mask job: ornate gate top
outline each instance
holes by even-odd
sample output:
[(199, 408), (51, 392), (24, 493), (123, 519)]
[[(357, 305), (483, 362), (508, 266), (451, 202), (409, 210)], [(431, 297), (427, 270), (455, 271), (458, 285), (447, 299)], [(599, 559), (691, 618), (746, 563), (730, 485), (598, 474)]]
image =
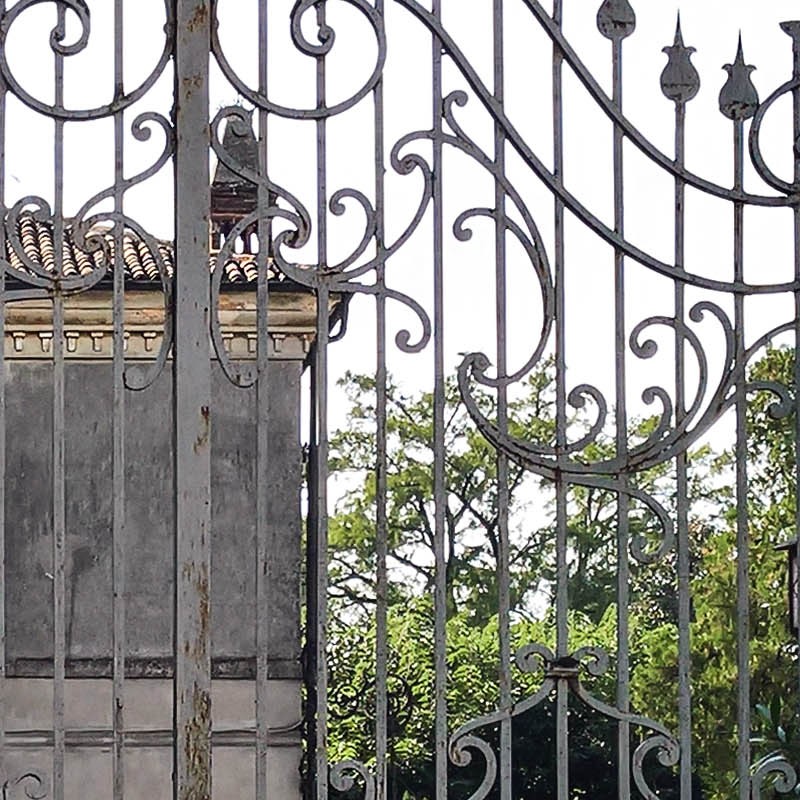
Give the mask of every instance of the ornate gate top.
[[(800, 359), (800, 22), (781, 23), (793, 49), (784, 84), (759, 92), (740, 37), (719, 81), (718, 109), (731, 133), (720, 144), (692, 121), (704, 98), (695, 47), (703, 33), (679, 18), (658, 72), (643, 77), (673, 105), (669, 149), (646, 135), (622, 100), (635, 75), (623, 69), (638, 22), (656, 11), (626, 0), (603, 0), (591, 31), (609, 54), (607, 84), (565, 32), (564, 15), (592, 16), (559, 0), (263, 0), (247, 8), (217, 0), (92, 3), (87, 0), (0, 1), (0, 328), (8, 356), (0, 364), (0, 586), (0, 782), (4, 797), (46, 789), (57, 800), (70, 796), (70, 770), (95, 776), (89, 755), (109, 751), (111, 797), (137, 792), (132, 748), (172, 747), (174, 798), (211, 798), (212, 743), (217, 745), (220, 794), (298, 797), (299, 729), (305, 738), (303, 790), (308, 797), (568, 798), (581, 793), (629, 798), (758, 797), (795, 790), (798, 780), (787, 741), (764, 760), (751, 738), (767, 724), (786, 733), (780, 705), (759, 724), (752, 712), (772, 678), (788, 694), (798, 646), (779, 634), (773, 598), (784, 577), (772, 548), (800, 529)], [(71, 549), (76, 491), (70, 487), (65, 362), (90, 361), (99, 352), (111, 372), (109, 591), (95, 603), (109, 610), (109, 730), (72, 729), (69, 715), (78, 575), (97, 566)], [(132, 393), (154, 391), (171, 368), (174, 596), (151, 597), (129, 576), (135, 512), (128, 487), (137, 460), (125, 443)], [(48, 728), (15, 729), (2, 710), (28, 684), (6, 665), (6, 541), (30, 559), (51, 595), (52, 656), (42, 668), (53, 691)], [(16, 446), (6, 413), (30, 332), (52, 386), (42, 429), (49, 442), (47, 510), (7, 489)], [(174, 680), (172, 730), (137, 731), (130, 722), (133, 609), (142, 606), (172, 625), (173, 651), (159, 666)], [(223, 691), (213, 614), (244, 588), (251, 650), (252, 710), (242, 725), (212, 730), (212, 689)], [(13, 194), (15, 118), (49, 125), (45, 186)], [(211, 454), (218, 386), (215, 375), (252, 411), (247, 442), (217, 470)], [(297, 542), (301, 489), (292, 483), (286, 504), (276, 486), (299, 470), (299, 398), (284, 430), (274, 410), (299, 384), (301, 368), (309, 371), (304, 542)], [(212, 509), (245, 459), (253, 490), (241, 538)], [(304, 696), (295, 674), (278, 673), (278, 628), (297, 643), (304, 634)], [(305, 547), (305, 608), (286, 586), (281, 564), (298, 562)], [(704, 140), (706, 162), (726, 163), (726, 181), (686, 157), (691, 136)], [(81, 317), (102, 303), (104, 346), (93, 332), (79, 349)], [(789, 172), (773, 138), (782, 102), (792, 148)], [(217, 589), (215, 564), (247, 563), (247, 577)], [(157, 36), (138, 38), (143, 66), (132, 63), (129, 31), (156, 19)], [(334, 344), (338, 339), (355, 376), (340, 393)], [(254, 765), (245, 781), (224, 758), (243, 747)], [(787, 265), (750, 245), (776, 242), (782, 223)], [(47, 769), (21, 767), (24, 750), (46, 752)], [(712, 464), (708, 452), (727, 429), (734, 444)], [(703, 695), (716, 658), (725, 686)], [(159, 302), (142, 313), (139, 276)], [(10, 530), (5, 519), (28, 519), (35, 536)], [(349, 431), (331, 431), (353, 397)], [(112, 64), (99, 68), (101, 33), (104, 27)], [(526, 71), (547, 52), (547, 71)], [(402, 394), (414, 382), (427, 390), (419, 397)], [(291, 381), (275, 364), (296, 363)], [(86, 164), (72, 179), (76, 151)]]

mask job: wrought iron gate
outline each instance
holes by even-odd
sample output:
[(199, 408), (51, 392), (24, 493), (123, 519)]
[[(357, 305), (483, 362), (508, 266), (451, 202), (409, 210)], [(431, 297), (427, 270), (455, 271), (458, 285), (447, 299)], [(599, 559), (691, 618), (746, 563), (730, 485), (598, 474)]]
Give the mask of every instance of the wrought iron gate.
[[(790, 526), (769, 532), (769, 552), (798, 529), (800, 262), (800, 21), (782, 24), (793, 45), (791, 77), (761, 102), (740, 45), (720, 90), (718, 109), (730, 121), (732, 184), (709, 180), (687, 167), (685, 139), (700, 81), (678, 24), (659, 83), (674, 108), (674, 151), (655, 146), (623, 111), (623, 52), (637, 20), (629, 0), (605, 0), (596, 12), (596, 29), (610, 44), (611, 82), (607, 92), (564, 35), (564, 0), (458, 0), (262, 0), (245, 8), (218, 0), (93, 4), (84, 0), (0, 0), (0, 142), (0, 187), (2, 193), (0, 418), (0, 777), (4, 797), (133, 796), (150, 791), (129, 758), (134, 748), (171, 748), (174, 798), (211, 798), (212, 750), (244, 750), (255, 796), (401, 797), (394, 779), (398, 719), (425, 721), (430, 775), (417, 797), (571, 797), (602, 784), (617, 798), (765, 797), (795, 790), (798, 775), (783, 753), (758, 761), (751, 687), (758, 630), (751, 594), (755, 574), (749, 481), (773, 457), (792, 478)], [(722, 746), (735, 752), (729, 785), (701, 788), (696, 719), (698, 661), (724, 657), (699, 651), (694, 591), (707, 574), (708, 540), (729, 487), (718, 472), (698, 495), (695, 448), (732, 423), (731, 546), (719, 563), (735, 563), (734, 673), (736, 710), (720, 709)], [(234, 450), (250, 476), (251, 517), (223, 543), (247, 562), (253, 629), (241, 653), (216, 657), (236, 614), (212, 628), (212, 551), (237, 513), (211, 510), (231, 488), (214, 460), (216, 369), (249, 414)], [(330, 476), (349, 440), (331, 436), (345, 394), (334, 388), (332, 361), (349, 345), (355, 362), (368, 350), (371, 374), (361, 385), (369, 466), (360, 465), (367, 532), (358, 559), (333, 564), (330, 514), (351, 485)], [(136, 400), (170, 375), (171, 421), (171, 471), (152, 480), (169, 488), (173, 540), (164, 551), (136, 552), (133, 517), (149, 502), (127, 485), (141, 453), (131, 452), (129, 422)], [(454, 606), (471, 613), (451, 573), (453, 554), (466, 548), (490, 563), (492, 613), (479, 624), (492, 633), (492, 693), (464, 704), (449, 693), (464, 653), (452, 649)], [(280, 472), (293, 481), (298, 433), (275, 439), (277, 397), (290, 395), (281, 357), (308, 371), (305, 536), (293, 548), (305, 547), (305, 606), (285, 593), (278, 505), (300, 509), (300, 485), (279, 489)], [(575, 630), (592, 617), (578, 599), (573, 509), (589, 496), (613, 512), (592, 546), (613, 564), (608, 642)], [(627, 160), (666, 179), (670, 221), (658, 220), (675, 235), (661, 254), (626, 235)], [(657, 585), (654, 603), (675, 599), (661, 621), (667, 660), (651, 663), (673, 708), (663, 720), (635, 694), (633, 642), (650, 620), (637, 604), (643, 585)], [(585, 147), (610, 174), (608, 214), (574, 187), (566, 152), (578, 120), (565, 115), (564, 92), (581, 89), (611, 145), (583, 132)], [(748, 269), (745, 224), (751, 209), (785, 210), (787, 267)], [(78, 572), (92, 571), (107, 551), (109, 574), (89, 602), (88, 627), (107, 625), (108, 655), (81, 659), (74, 629)], [(489, 443), (464, 485), (492, 511), (463, 541), (454, 536), (452, 463), (476, 442)], [(50, 125), (48, 188), (15, 192), (16, 158), (32, 158), (12, 119), (35, 119)], [(405, 615), (423, 622), (400, 635), (413, 638), (431, 624), (429, 708), (418, 708), (411, 677), (423, 665), (403, 663), (390, 627)], [(392, 360), (430, 389), (418, 440), (398, 439)], [(727, 206), (731, 240), (692, 256), (688, 203), (703, 195)], [(520, 112), (519, 86), (530, 82), (509, 70), (514, 28), (523, 19), (552, 65), (525, 88), (541, 97)], [(791, 100), (792, 175), (779, 177), (762, 148), (762, 129), (783, 96)], [(253, 688), (253, 713), (238, 728), (213, 726), (212, 685), (232, 677)], [(132, 723), (140, 681), (172, 680), (173, 718), (167, 731)], [(429, 519), (429, 563), (410, 557), (393, 496), (417, 491), (418, 519)], [(93, 473), (108, 475), (108, 520), (95, 551), (68, 544), (79, 515), (105, 501)], [(786, 449), (749, 458), (749, 397), (755, 410), (785, 424)], [(162, 197), (129, 208), (135, 190), (164, 194), (163, 170), (174, 165), (174, 228), (137, 219)], [(26, 431), (14, 410), (43, 396), (21, 390), (27, 362), (47, 365), (46, 413)], [(304, 635), (302, 719), (298, 677), (274, 653), (279, 620)], [(135, 604), (152, 626), (170, 617), (169, 655), (140, 658)], [(70, 146), (108, 121), (106, 168), (84, 146), (80, 179), (66, 171)], [(605, 384), (589, 379), (573, 330), (588, 339), (607, 335)], [(301, 725), (306, 734), (302, 784), (276, 781), (275, 752), (298, 746)], [(106, 444), (93, 446), (82, 473), (67, 445), (98, 427), (78, 406), (110, 419)], [(74, 697), (89, 698), (107, 684), (109, 723), (75, 725)], [(131, 566), (150, 559), (170, 564), (170, 599), (138, 583)], [(537, 528), (537, 586), (522, 599), (511, 585)], [(787, 341), (792, 373), (789, 386), (756, 369), (764, 354)], [(49, 468), (27, 479), (24, 434), (46, 436)], [(586, 301), (603, 309), (605, 330), (575, 311), (572, 297), (595, 292), (598, 271), (608, 287)], [(346, 718), (371, 725), (372, 754), (348, 751)], [(126, 29), (163, 24), (135, 44), (150, 67), (136, 79)], [(14, 65), (44, 32), (50, 88), (41, 89), (42, 62)], [(348, 648), (363, 637), (373, 642), (367, 673), (348, 671)], [(605, 772), (580, 767), (589, 718)], [(86, 384), (70, 366), (104, 356), (111, 371)], [(90, 54), (98, 17), (106, 20), (111, 66)], [(24, 625), (43, 625), (49, 639), (36, 659), (27, 654)], [(403, 449), (418, 453), (419, 486), (392, 466)], [(459, 38), (468, 15), (480, 15), (481, 56)], [(48, 724), (27, 726), (21, 708), (45, 695)], [(148, 166), (134, 152), (156, 132), (164, 144)], [(297, 704), (297, 719), (274, 721), (281, 691)], [(69, 84), (71, 62), (89, 63), (83, 94)], [(519, 741), (551, 765), (534, 780)], [(483, 225), (485, 250), (453, 256)], [(20, 578), (32, 558), (48, 596)], [(48, 552), (31, 549), (27, 525), (46, 537)], [(449, 435), (459, 407), (468, 420), (459, 440)], [(225, 793), (251, 786), (220, 772)], [(797, 647), (788, 638), (777, 657), (797, 662)], [(536, 621), (547, 641), (518, 640)], [(348, 607), (349, 580), (369, 588)], [(104, 176), (97, 191), (81, 188), (94, 169)], [(422, 96), (424, 112), (395, 99)], [(370, 300), (372, 317), (347, 320)], [(286, 355), (287, 337), (308, 350)], [(103, 384), (104, 408), (88, 402)], [(459, 514), (481, 516), (464, 498)], [(754, 241), (771, 225), (759, 216)], [(652, 386), (643, 362), (658, 366)], [(464, 315), (450, 314), (449, 291)], [(109, 752), (107, 769), (91, 761)], [(771, 561), (774, 592), (782, 579)], [(220, 594), (246, 591), (232, 582)]]

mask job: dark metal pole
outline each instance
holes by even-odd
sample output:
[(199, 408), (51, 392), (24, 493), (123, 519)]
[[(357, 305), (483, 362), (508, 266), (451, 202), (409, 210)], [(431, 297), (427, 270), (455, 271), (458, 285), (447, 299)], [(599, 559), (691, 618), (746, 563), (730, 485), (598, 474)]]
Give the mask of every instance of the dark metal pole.
[(173, 309), (175, 330), (173, 385), (174, 396), (175, 542), (175, 641), (174, 714), (175, 738), (173, 785), (174, 800), (211, 800), (210, 536), (210, 378), (209, 323), (210, 285), (208, 272), (209, 254), (209, 69), (210, 9), (208, 0), (176, 0), (175, 91), (176, 154), (175, 159), (175, 288)]

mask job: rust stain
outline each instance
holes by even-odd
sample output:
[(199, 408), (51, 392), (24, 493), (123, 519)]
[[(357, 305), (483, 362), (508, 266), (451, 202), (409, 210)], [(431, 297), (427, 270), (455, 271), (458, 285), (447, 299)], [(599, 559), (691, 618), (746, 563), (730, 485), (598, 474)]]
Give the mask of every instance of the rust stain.
[(198, 601), (197, 609), (198, 613), (199, 628), (193, 645), (187, 640), (183, 645), (183, 653), (196, 663), (202, 665), (206, 658), (208, 650), (207, 646), (210, 627), (210, 592), (208, 570), (207, 565), (202, 564), (198, 570), (194, 563), (183, 564), (182, 574), (184, 581), (191, 582), (196, 593)]
[(199, 606), (200, 628), (194, 656), (199, 660), (205, 659), (207, 652), (207, 644), (209, 632), (210, 620), (209, 583), (207, 566), (203, 564), (200, 569), (196, 584), (199, 600)]
[(190, 32), (194, 32), (197, 28), (205, 25), (208, 18), (208, 10), (206, 2), (201, 2), (196, 7), (194, 12), (188, 22), (187, 27)]
[(192, 697), (192, 717), (184, 726), (185, 743), (184, 748), (186, 775), (186, 783), (181, 794), (181, 800), (210, 800), (211, 792), (211, 762), (210, 731), (211, 705), (209, 692), (200, 688), (195, 684)]
[(197, 453), (208, 445), (210, 430), (210, 412), (208, 406), (201, 406), (201, 431), (197, 438), (193, 448), (194, 452)]
[(203, 83), (203, 77), (200, 75), (190, 76), (184, 77), (182, 82), (187, 94), (191, 94), (192, 89), (198, 89), (202, 87)]

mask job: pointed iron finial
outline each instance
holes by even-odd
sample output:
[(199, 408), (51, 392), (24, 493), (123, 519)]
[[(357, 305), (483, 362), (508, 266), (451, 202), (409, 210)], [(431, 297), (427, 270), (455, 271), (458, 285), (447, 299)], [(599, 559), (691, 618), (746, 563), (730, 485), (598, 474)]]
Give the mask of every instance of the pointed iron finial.
[(736, 57), (733, 64), (726, 64), (723, 68), (728, 74), (728, 79), (722, 88), (719, 97), (719, 107), (723, 115), (732, 120), (744, 120), (753, 116), (758, 109), (759, 99), (757, 91), (752, 82), (750, 75), (755, 67), (745, 63), (740, 32)]
[(635, 13), (628, 0), (604, 0), (597, 14), (597, 26), (601, 34), (612, 41), (628, 37), (635, 31), (636, 19)]
[(683, 40), (680, 19), (680, 13), (678, 13), (675, 36), (673, 45), (665, 47), (661, 51), (668, 55), (668, 61), (660, 77), (662, 91), (665, 96), (676, 103), (686, 103), (697, 95), (700, 87), (700, 76), (689, 58), (695, 51), (695, 47), (685, 47)]

